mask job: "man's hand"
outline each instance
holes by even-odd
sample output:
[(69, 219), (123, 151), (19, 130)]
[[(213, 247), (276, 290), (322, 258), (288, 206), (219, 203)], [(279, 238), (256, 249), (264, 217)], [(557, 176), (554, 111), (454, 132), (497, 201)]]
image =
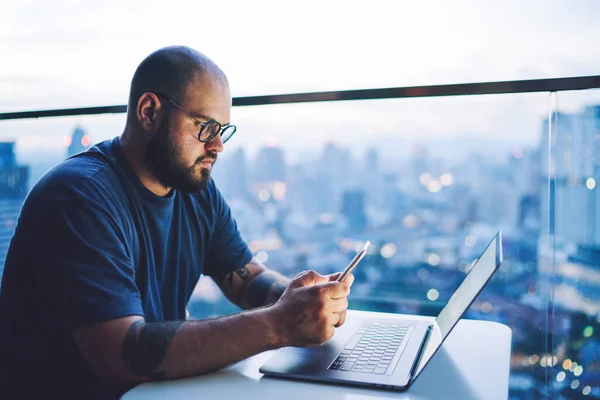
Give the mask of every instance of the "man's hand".
[[(346, 317), (346, 310), (345, 310), (340, 314), (340, 318), (339, 322), (335, 325), (335, 327), (339, 327), (343, 325), (345, 321)], [(346, 283), (351, 287), (354, 281), (354, 277), (351, 273), (345, 277), (343, 281), (344, 282)], [(336, 281), (340, 275), (341, 273), (342, 272), (338, 272), (333, 274), (327, 275), (326, 276), (329, 280), (330, 281)]]
[(307, 271), (300, 274), (294, 279), (290, 283), (279, 300), (272, 308), (277, 315), (276, 319), (280, 329), (280, 334), (284, 345), (302, 347), (314, 345), (321, 345), (330, 339), (334, 333), (334, 327), (339, 326), (343, 323), (348, 305), (347, 297), (350, 292), (350, 286), (354, 277), (350, 275), (342, 282), (335, 281), (336, 274), (328, 276), (323, 276), (313, 271)]

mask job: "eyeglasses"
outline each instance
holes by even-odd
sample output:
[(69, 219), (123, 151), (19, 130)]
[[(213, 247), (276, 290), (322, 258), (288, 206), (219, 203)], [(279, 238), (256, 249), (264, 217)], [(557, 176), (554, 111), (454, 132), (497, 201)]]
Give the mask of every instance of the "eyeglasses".
[(198, 134), (198, 140), (203, 143), (209, 142), (219, 134), (223, 143), (227, 142), (233, 135), (236, 131), (236, 126), (230, 124), (223, 126), (218, 121), (212, 120), (205, 122), (203, 122), (198, 119), (185, 110), (168, 96), (161, 93), (154, 93), (157, 95), (166, 98), (169, 102), (196, 122), (200, 127)]

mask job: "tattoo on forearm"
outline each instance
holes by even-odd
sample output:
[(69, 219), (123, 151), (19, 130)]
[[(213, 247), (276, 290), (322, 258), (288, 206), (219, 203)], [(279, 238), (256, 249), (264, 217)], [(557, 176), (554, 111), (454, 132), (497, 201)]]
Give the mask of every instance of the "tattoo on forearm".
[(253, 278), (249, 285), (246, 294), (246, 298), (249, 305), (253, 308), (266, 305), (270, 292), (278, 299), (282, 295), (288, 285), (281, 280), (280, 276), (270, 271), (266, 271)]
[(125, 365), (130, 372), (138, 376), (142, 376), (154, 380), (164, 380), (166, 377), (164, 371), (155, 371), (161, 363), (165, 356), (169, 345), (174, 337), (177, 330), (183, 323), (183, 321), (163, 322), (150, 323), (144, 324), (143, 321), (136, 321), (130, 327), (125, 337), (122, 350), (122, 358)]
[(240, 277), (243, 281), (246, 281), (251, 278), (249, 277), (251, 276), (249, 271), (247, 267), (244, 267), (240, 268), (235, 271)]
[(237, 269), (234, 271), (227, 274), (226, 279), (231, 287), (233, 287), (234, 281), (234, 273), (238, 275), (244, 282), (249, 280), (251, 276), (249, 271), (247, 267), (244, 266), (244, 267)]
[(280, 281), (276, 281), (271, 289), (271, 291), (276, 298), (277, 299), (279, 299), (287, 288), (287, 284)]

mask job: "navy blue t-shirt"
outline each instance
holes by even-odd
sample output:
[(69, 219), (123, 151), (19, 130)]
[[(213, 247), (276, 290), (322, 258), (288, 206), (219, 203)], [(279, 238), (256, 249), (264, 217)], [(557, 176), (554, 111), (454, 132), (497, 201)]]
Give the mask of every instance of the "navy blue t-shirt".
[(55, 392), (60, 399), (70, 395), (81, 398), (101, 397), (105, 394), (80, 354), (72, 338), (72, 331), (80, 327), (130, 315), (142, 315), (147, 322), (185, 320), (188, 301), (201, 273), (218, 279), (249, 262), (252, 255), (240, 234), (226, 202), (212, 180), (206, 189), (194, 194), (187, 194), (174, 190), (166, 197), (157, 196), (144, 187), (128, 164), (120, 147), (119, 140), (115, 137), (63, 162), (46, 174), (34, 187), (25, 201), (8, 253), (0, 290), (0, 383), (14, 387), (43, 389), (48, 396)]

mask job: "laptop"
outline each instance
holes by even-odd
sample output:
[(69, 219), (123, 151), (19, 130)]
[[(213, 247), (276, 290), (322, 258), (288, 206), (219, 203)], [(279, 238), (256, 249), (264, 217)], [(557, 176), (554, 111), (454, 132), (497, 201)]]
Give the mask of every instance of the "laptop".
[(406, 390), (415, 381), (463, 315), (499, 267), (503, 259), (501, 231), (498, 231), (439, 314), (434, 320), (411, 319), (410, 316), (390, 314), (390, 318), (374, 318), (367, 315), (347, 320), (343, 326), (337, 329), (333, 337), (322, 346), (305, 348), (287, 347), (281, 349), (258, 370), (267, 376), (326, 382), (330, 383), (376, 387), (397, 390)]

